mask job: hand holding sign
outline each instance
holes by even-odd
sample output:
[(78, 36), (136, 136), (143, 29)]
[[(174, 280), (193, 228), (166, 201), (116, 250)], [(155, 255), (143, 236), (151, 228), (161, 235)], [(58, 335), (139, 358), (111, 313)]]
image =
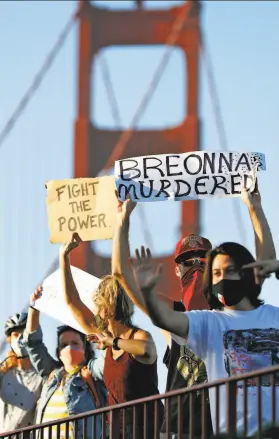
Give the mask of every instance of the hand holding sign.
[(130, 197), (128, 196), (127, 195), (127, 199), (123, 201), (117, 199), (118, 197), (117, 191), (115, 191), (115, 193), (118, 205), (117, 206), (117, 212), (118, 210), (117, 218), (122, 222), (129, 218), (131, 214), (135, 208), (137, 203), (132, 201)]
[(36, 309), (34, 308), (36, 300), (38, 300), (42, 295), (43, 287), (41, 286), (39, 286), (32, 295), (31, 294), (29, 305), (30, 303), (30, 307)]
[(82, 241), (78, 234), (79, 233), (73, 233), (71, 239), (65, 244), (60, 248), (60, 254), (64, 256), (70, 255), (69, 254), (70, 252), (79, 246), (79, 245)]
[(241, 194), (241, 198), (243, 202), (249, 209), (254, 207), (261, 207), (261, 197), (260, 193), (258, 189), (258, 181), (257, 179), (255, 186), (255, 188), (253, 192), (248, 192), (246, 188), (244, 187), (242, 187)]

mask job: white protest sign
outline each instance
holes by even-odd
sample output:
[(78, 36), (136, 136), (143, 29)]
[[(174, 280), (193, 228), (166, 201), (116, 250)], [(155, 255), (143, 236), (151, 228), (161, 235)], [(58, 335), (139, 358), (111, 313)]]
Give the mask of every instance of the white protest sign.
[(113, 176), (105, 176), (96, 178), (86, 178), (59, 180), (54, 180), (50, 181), (46, 184), (47, 192), (47, 204), (48, 220), (50, 231), (50, 241), (53, 243), (65, 243), (70, 239), (73, 232), (77, 232), (83, 241), (99, 240), (112, 238), (117, 214), (117, 201), (115, 195), (115, 181)]
[[(44, 280), (43, 285), (43, 291), (41, 297), (35, 301), (34, 307), (38, 310), (60, 321), (65, 324), (70, 326), (84, 333), (84, 331), (72, 315), (71, 311), (63, 299), (62, 283), (61, 278), (61, 271), (58, 269)], [(72, 275), (81, 299), (86, 306), (93, 311), (93, 299), (94, 293), (97, 289), (101, 281), (97, 278), (90, 274), (73, 266), (71, 266)]]
[(129, 193), (132, 200), (142, 202), (172, 200), (178, 201), (185, 200), (192, 200), (211, 197), (235, 197), (240, 196), (243, 184), (248, 191), (253, 191), (255, 186), (257, 171), (266, 170), (265, 155), (261, 153), (253, 152), (242, 153), (238, 152), (215, 152), (197, 151), (180, 154), (166, 154), (154, 156), (145, 156), (123, 159), (116, 162), (114, 171), (119, 199), (124, 200)]

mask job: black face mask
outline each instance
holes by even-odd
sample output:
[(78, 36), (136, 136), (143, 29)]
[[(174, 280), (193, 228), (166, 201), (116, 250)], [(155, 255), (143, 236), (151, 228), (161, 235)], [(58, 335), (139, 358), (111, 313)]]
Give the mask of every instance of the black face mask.
[[(247, 284), (246, 280), (241, 279), (239, 280), (223, 279), (216, 284), (212, 286), (212, 292), (217, 299), (224, 305), (233, 306), (237, 304), (244, 298), (248, 291), (248, 288), (251, 288), (251, 285)], [(224, 301), (221, 301), (217, 295), (221, 295)]]

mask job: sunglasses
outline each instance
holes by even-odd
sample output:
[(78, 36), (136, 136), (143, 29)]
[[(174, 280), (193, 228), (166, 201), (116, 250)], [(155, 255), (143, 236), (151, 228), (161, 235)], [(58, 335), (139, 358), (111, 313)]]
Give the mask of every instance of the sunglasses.
[(181, 261), (180, 264), (181, 265), (183, 265), (185, 267), (192, 267), (192, 266), (197, 264), (201, 266), (205, 266), (207, 262), (207, 258), (201, 257), (196, 257), (194, 258), (186, 259)]

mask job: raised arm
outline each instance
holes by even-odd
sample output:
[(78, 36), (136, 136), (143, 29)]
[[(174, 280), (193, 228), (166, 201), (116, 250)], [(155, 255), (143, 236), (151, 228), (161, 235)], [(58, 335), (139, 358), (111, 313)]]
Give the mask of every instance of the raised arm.
[(262, 207), (261, 198), (257, 185), (255, 190), (252, 194), (247, 192), (245, 188), (242, 189), (242, 201), (247, 205), (252, 224), (254, 232), (255, 238), (256, 256), (257, 260), (267, 260), (276, 258), (276, 253), (273, 239), (271, 231), (266, 217)]
[(35, 302), (40, 296), (42, 293), (42, 287), (39, 287), (32, 295), (30, 299), (30, 304), (28, 314), (27, 322), (25, 330), (21, 336), (19, 340), (19, 344), (26, 349), (31, 362), (34, 368), (40, 375), (44, 377), (48, 377), (51, 372), (58, 367), (59, 367), (59, 363), (52, 358), (43, 342), (43, 337), (41, 329), (39, 324), (40, 312), (36, 309), (33, 306)]
[[(118, 279), (129, 297), (138, 308), (148, 316), (149, 316), (148, 311), (143, 300), (140, 290), (135, 280), (130, 262), (129, 230), (130, 226), (130, 216), (137, 204), (129, 200), (123, 201), (118, 201), (118, 212), (113, 241), (112, 250), (112, 272)], [(173, 303), (167, 296), (159, 295), (161, 300), (166, 302), (169, 308), (173, 308)], [(171, 338), (168, 331), (162, 330), (163, 335), (169, 347), (171, 344)]]
[(147, 311), (137, 284), (136, 284), (131, 267), (130, 260), (129, 234), (130, 222), (130, 216), (136, 205), (137, 204), (128, 199), (123, 202), (118, 200), (118, 211), (116, 224), (114, 234), (112, 249), (112, 274), (116, 276), (130, 298), (137, 307), (147, 315)]
[(64, 299), (67, 305), (70, 309), (73, 315), (76, 320), (84, 330), (86, 334), (93, 333), (97, 331), (97, 325), (96, 327), (95, 317), (93, 313), (81, 300), (72, 275), (69, 256), (70, 252), (77, 248), (81, 241), (80, 237), (76, 234), (73, 234), (71, 240), (66, 244), (61, 247), (59, 256), (61, 273), (62, 279), (62, 284)]
[(135, 278), (142, 295), (143, 300), (149, 315), (153, 323), (157, 326), (163, 329), (186, 339), (188, 338), (189, 321), (187, 315), (173, 310), (163, 301), (162, 301), (154, 291), (161, 274), (161, 266), (158, 266), (157, 270), (154, 270), (152, 266), (152, 258), (149, 248), (145, 252), (145, 247), (141, 247), (141, 253), (136, 249), (136, 259), (133, 263), (133, 269)]

